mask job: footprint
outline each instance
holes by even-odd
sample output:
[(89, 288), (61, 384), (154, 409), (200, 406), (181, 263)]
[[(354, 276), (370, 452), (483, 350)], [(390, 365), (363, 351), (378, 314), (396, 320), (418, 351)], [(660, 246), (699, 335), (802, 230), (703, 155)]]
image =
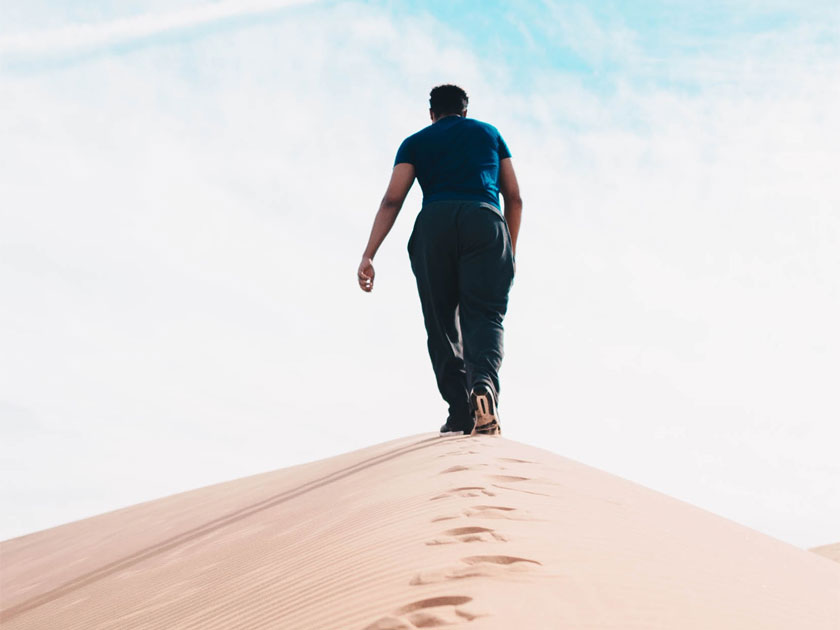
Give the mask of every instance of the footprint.
[(387, 616), (389, 617), (384, 617), (371, 624), (366, 626), (364, 630), (413, 630), (417, 627), (407, 621), (395, 617)]
[(421, 600), (401, 607), (396, 614), (405, 614), (424, 609), (445, 606), (453, 606), (466, 604), (472, 601), (472, 597), (466, 596), (442, 596)]
[(430, 500), (437, 500), (452, 497), (462, 497), (462, 498), (486, 496), (496, 496), (494, 493), (481, 486), (472, 486), (468, 487), (458, 487), (431, 498)]
[(480, 518), (501, 519), (525, 521), (536, 521), (537, 519), (531, 516), (529, 512), (510, 507), (503, 506), (483, 505), (478, 505), (467, 508), (462, 514), (469, 518)]
[(488, 477), (496, 482), (491, 485), (496, 488), (515, 491), (540, 496), (553, 496), (553, 495), (532, 490), (526, 490), (520, 487), (513, 487), (502, 485), (502, 483), (515, 484), (528, 481), (538, 484), (559, 485), (549, 481), (536, 480), (528, 477), (513, 475), (489, 475)]
[(448, 530), (444, 534), (448, 535), (457, 536), (469, 534), (475, 534), (485, 532), (492, 532), (493, 530), (489, 528), (474, 526), (469, 527), (461, 527)]
[(472, 578), (503, 578), (508, 579), (517, 575), (526, 575), (543, 564), (535, 560), (520, 557), (503, 555), (481, 555), (479, 556), (469, 556), (461, 559), (461, 564), (442, 570), (418, 573), (410, 580), (410, 585), (426, 585), (442, 583)]
[(501, 457), (496, 460), (511, 463), (533, 464), (537, 463), (528, 460), (524, 460), (515, 458)]
[(472, 466), (459, 465), (453, 466), (440, 472), (439, 474), (445, 474), (464, 471), (473, 470), (477, 469), (477, 468), (486, 466), (486, 464), (478, 464), (480, 465)]
[(473, 556), (462, 558), (461, 561), (469, 565), (493, 564), (504, 565), (514, 565), (518, 563), (529, 563), (542, 566), (541, 562), (535, 560), (513, 556), (499, 555), (481, 555), (479, 556)]
[(382, 618), (367, 626), (364, 630), (413, 630), (417, 628), (434, 628), (471, 621), (482, 615), (468, 610), (462, 607), (471, 602), (473, 598), (466, 596), (442, 596), (417, 601), (406, 605), (394, 611), (393, 615)]
[(527, 477), (511, 475), (491, 475), (488, 477), (494, 480), (502, 482), (511, 483), (526, 481), (531, 481), (531, 478)]
[(526, 490), (520, 487), (512, 487), (506, 486), (499, 484), (493, 484), (494, 487), (505, 490), (509, 490), (537, 496), (549, 497), (554, 496), (549, 494), (530, 490)]
[(473, 526), (474, 527), (461, 527), (448, 530), (444, 532), (436, 538), (425, 543), (430, 546), (450, 544), (461, 542), (461, 543), (480, 542), (507, 542), (508, 538), (490, 528)]

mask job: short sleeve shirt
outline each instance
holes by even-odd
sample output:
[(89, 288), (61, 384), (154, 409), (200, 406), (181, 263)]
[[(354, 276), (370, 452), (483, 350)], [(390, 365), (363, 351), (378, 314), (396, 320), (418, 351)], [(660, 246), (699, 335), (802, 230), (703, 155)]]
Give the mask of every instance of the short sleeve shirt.
[(447, 200), (471, 200), (489, 203), (499, 209), (499, 171), (500, 161), (511, 156), (509, 149), (497, 129), (491, 125), (477, 120), (458, 116), (449, 116), (441, 119), (404, 140), (398, 150), (394, 164), (409, 163), (415, 166), (415, 173), (424, 195), (423, 203)]

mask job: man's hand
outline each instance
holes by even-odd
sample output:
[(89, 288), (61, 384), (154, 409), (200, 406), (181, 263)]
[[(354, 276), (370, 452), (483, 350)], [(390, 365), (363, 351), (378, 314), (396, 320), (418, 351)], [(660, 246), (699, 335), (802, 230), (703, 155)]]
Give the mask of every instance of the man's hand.
[(372, 261), (381, 244), (391, 229), (401, 208), (407, 194), (412, 185), (415, 178), (415, 170), (413, 165), (409, 163), (400, 163), (394, 166), (388, 187), (375, 217), (368, 243), (364, 251), (357, 275), (360, 288), (366, 292), (370, 292), (373, 288), (374, 272)]
[(372, 292), (375, 273), (371, 258), (367, 257), (363, 257), (358, 269), (357, 275), (360, 288), (366, 292)]

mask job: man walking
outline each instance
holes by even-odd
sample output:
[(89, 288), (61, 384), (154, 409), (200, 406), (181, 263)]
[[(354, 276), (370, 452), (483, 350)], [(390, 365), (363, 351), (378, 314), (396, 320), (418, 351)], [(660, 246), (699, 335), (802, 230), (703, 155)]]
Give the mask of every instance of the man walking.
[[(467, 117), (468, 97), (464, 90), (451, 84), (435, 87), (430, 94), (430, 116), (433, 123), (404, 140), (397, 153), (390, 182), (378, 210), (358, 272), (359, 286), (366, 292), (372, 291), (374, 280), (373, 258), (393, 225), (416, 176), (425, 195), (408, 246), (412, 269), (416, 278), (428, 339), (428, 349), (441, 395), (449, 406), (449, 414), (440, 434), (499, 434), (498, 397), (500, 388), (498, 372), (503, 358), (503, 322), (515, 268), (514, 258), (521, 217), (522, 203), (509, 151), (499, 132), (491, 125)], [(499, 192), (504, 200), (504, 212), (500, 211)]]

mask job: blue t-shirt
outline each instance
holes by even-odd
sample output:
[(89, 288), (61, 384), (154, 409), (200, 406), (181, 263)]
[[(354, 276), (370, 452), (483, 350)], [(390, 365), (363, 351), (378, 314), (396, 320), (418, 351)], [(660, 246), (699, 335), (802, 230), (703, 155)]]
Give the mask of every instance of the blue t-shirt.
[(447, 116), (405, 139), (398, 150), (394, 164), (409, 163), (414, 165), (415, 173), (424, 194), (423, 204), (444, 200), (471, 200), (487, 202), (499, 209), (499, 169), (500, 161), (511, 156), (508, 148), (497, 129), (491, 125), (477, 120), (458, 116)]

